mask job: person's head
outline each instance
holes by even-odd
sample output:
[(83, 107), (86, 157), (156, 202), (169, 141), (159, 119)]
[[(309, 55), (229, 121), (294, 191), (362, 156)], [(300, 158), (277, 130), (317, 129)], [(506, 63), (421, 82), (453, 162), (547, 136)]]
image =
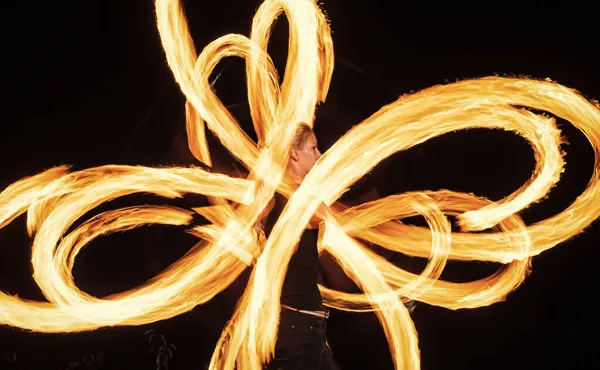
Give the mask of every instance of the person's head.
[(297, 176), (302, 180), (312, 168), (317, 160), (320, 158), (321, 154), (318, 148), (318, 143), (312, 128), (305, 123), (301, 123), (298, 127), (293, 140), (290, 152), (290, 156), (288, 164), (288, 168)]

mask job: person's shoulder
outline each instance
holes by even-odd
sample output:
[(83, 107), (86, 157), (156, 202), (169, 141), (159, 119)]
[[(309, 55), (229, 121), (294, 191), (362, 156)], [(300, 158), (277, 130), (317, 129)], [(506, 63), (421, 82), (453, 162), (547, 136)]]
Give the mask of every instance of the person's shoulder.
[(279, 193), (276, 193), (268, 206), (270, 210), (267, 215), (265, 225), (265, 231), (266, 235), (270, 234), (270, 231), (280, 216), (287, 202), (287, 199)]

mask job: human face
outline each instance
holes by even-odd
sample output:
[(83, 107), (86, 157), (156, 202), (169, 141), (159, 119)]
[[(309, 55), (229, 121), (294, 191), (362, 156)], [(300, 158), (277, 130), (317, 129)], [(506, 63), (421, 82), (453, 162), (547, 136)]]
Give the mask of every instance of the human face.
[(292, 169), (295, 174), (301, 178), (304, 178), (314, 165), (316, 161), (320, 158), (321, 154), (318, 148), (318, 143), (315, 135), (311, 131), (305, 143), (298, 148), (293, 148), (291, 153), (292, 165)]

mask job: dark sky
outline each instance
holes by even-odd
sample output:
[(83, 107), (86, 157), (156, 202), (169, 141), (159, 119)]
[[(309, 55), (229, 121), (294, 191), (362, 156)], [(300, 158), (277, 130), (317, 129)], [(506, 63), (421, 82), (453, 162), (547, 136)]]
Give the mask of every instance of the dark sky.
[[(186, 165), (186, 156), (173, 154), (173, 139), (183, 131), (182, 110), (184, 101), (167, 67), (155, 26), (152, 1), (89, 1), (40, 1), (14, 2), (3, 10), (2, 129), (0, 136), (0, 183), (2, 189), (18, 179), (66, 162), (78, 169), (109, 163), (156, 165), (166, 163)], [(588, 4), (573, 2), (550, 6), (548, 2), (453, 2), (438, 6), (431, 2), (372, 0), (368, 2), (329, 0), (322, 4), (331, 21), (337, 62), (328, 100), (317, 112), (316, 131), (325, 150), (350, 128), (403, 94), (447, 82), (496, 74), (551, 79), (600, 100), (600, 80), (597, 32), (593, 31), (594, 14)], [(598, 321), (591, 310), (597, 299), (595, 250), (600, 229), (596, 223), (579, 236), (533, 259), (533, 274), (504, 302), (486, 308), (456, 311), (422, 305), (413, 314), (419, 336), (423, 369), (528, 369), (539, 366), (549, 369), (591, 369), (599, 366), (594, 345)], [(511, 193), (528, 179), (534, 167), (531, 151), (522, 139), (507, 133), (472, 130), (435, 139), (385, 160), (365, 182), (385, 195), (407, 191), (442, 188), (473, 193), (497, 200)], [(201, 369), (219, 332), (214, 323), (224, 320), (232, 302), (225, 296), (213, 303), (169, 321), (137, 328), (113, 328), (76, 335), (38, 335), (0, 326), (0, 356), (15, 353), (24, 369), (54, 369), (97, 349), (103, 352), (105, 369), (135, 368), (151, 369), (144, 330), (159, 329), (178, 347), (170, 369)], [(132, 288), (185, 253), (191, 242), (180, 230), (155, 230), (151, 228), (108, 238), (83, 252), (74, 275), (84, 290), (100, 296)], [(390, 369), (387, 347), (374, 316), (335, 313), (330, 326), (332, 347), (344, 369)], [(594, 168), (593, 153), (584, 136), (568, 122), (558, 121), (570, 144), (565, 146), (567, 166), (561, 181), (545, 201), (522, 212), (527, 224), (542, 220), (566, 208), (585, 187)], [(257, 0), (188, 1), (183, 1), (198, 50), (217, 37), (230, 32), (248, 34)], [(42, 299), (30, 276), (29, 247), (22, 216), (0, 232), (0, 290), (32, 299)], [(225, 68), (215, 88), (226, 104), (237, 105), (233, 112), (247, 128), (243, 63), (237, 60), (221, 62), (219, 69)], [(466, 282), (492, 273), (499, 266), (475, 262), (468, 264), (451, 263), (444, 278)], [(280, 70), (285, 59), (286, 22), (280, 22), (274, 31), (271, 54)], [(163, 248), (149, 247), (144, 243), (158, 232)], [(0, 358), (0, 368), (11, 366)]]

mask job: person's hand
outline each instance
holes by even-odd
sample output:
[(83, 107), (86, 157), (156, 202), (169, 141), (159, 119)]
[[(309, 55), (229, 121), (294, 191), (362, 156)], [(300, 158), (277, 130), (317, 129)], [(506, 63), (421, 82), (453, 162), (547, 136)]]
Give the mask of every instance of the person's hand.
[(318, 228), (320, 223), (323, 222), (328, 211), (328, 207), (322, 202), (321, 202), (317, 210), (313, 216), (311, 218), (309, 222), (310, 228)]
[(405, 307), (407, 308), (410, 314), (412, 314), (414, 311), (416, 306), (416, 302), (412, 300), (404, 302)]

